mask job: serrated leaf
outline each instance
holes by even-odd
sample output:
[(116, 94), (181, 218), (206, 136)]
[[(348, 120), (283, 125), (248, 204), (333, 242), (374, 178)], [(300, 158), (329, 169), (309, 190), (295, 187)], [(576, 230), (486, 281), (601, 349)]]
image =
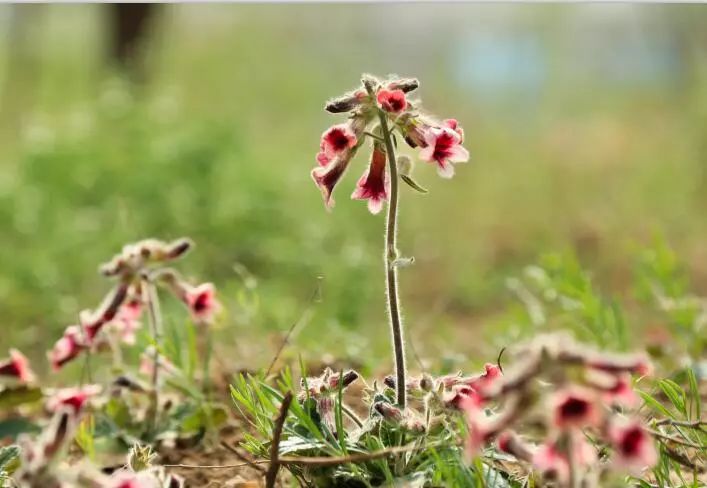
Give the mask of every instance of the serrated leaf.
[(402, 174), (401, 173), (400, 177), (406, 184), (414, 190), (420, 193), (424, 194), (429, 193), (427, 189), (421, 186), (413, 179), (410, 176)]

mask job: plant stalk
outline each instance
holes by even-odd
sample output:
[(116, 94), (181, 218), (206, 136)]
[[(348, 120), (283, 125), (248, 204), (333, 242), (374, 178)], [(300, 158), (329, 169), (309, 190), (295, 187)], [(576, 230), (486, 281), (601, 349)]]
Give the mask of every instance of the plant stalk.
[(385, 113), (378, 108), (378, 113), (387, 155), (390, 177), (390, 192), (385, 235), (385, 250), (384, 261), (386, 269), (387, 291), (387, 302), (393, 343), (395, 366), (397, 404), (401, 408), (406, 408), (406, 363), (404, 345), (404, 339), (398, 291), (397, 268), (394, 263), (398, 257), (397, 240), (397, 232), (398, 196), (399, 182), (395, 152), (391, 132), (388, 126)]
[(147, 431), (151, 436), (157, 424), (159, 409), (159, 389), (158, 385), (159, 375), (159, 363), (160, 357), (159, 348), (161, 344), (162, 326), (162, 317), (155, 285), (150, 280), (146, 279), (143, 282), (148, 308), (148, 314), (154, 346), (153, 367), (151, 382), (150, 403), (148, 414), (148, 427)]

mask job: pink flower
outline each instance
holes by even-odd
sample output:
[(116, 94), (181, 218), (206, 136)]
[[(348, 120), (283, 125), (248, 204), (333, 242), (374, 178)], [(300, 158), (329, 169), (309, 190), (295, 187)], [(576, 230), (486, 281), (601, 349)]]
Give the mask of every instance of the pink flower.
[(184, 300), (189, 309), (192, 318), (196, 323), (203, 324), (212, 322), (215, 314), (219, 313), (221, 306), (215, 297), (215, 286), (211, 283), (205, 283), (194, 287), (189, 287), (185, 293)]
[(464, 132), (463, 129), (456, 119), (446, 119), (443, 121), (443, 125), (455, 131), (460, 137), (460, 143), (463, 143), (464, 136)]
[(559, 429), (577, 428), (598, 425), (601, 419), (601, 414), (596, 404), (596, 399), (592, 392), (583, 388), (573, 387), (557, 392), (552, 399), (551, 411), (553, 416), (553, 425)]
[(96, 385), (87, 385), (82, 387), (59, 389), (48, 399), (47, 404), (48, 410), (55, 413), (64, 408), (71, 409), (73, 414), (78, 414), (89, 400), (100, 392), (100, 386)]
[(465, 413), (468, 432), (466, 447), (466, 451), (469, 458), (475, 457), (491, 438), (495, 434), (493, 422), (487, 417), (482, 406), (477, 397), (472, 395), (461, 398), (460, 404)]
[(53, 370), (58, 371), (63, 365), (77, 357), (86, 347), (84, 340), (84, 333), (79, 326), (74, 325), (68, 327), (61, 338), (57, 341), (53, 348), (48, 353), (48, 357)]
[(326, 166), (337, 156), (356, 146), (357, 142), (357, 137), (352, 128), (349, 124), (339, 124), (331, 127), (322, 134), (320, 145), (320, 151), (317, 155), (317, 160), (321, 166)]
[(351, 197), (352, 199), (363, 200), (368, 200), (368, 208), (371, 213), (376, 214), (381, 211), (383, 204), (388, 198), (389, 181), (386, 172), (386, 153), (379, 144), (375, 144), (372, 154), (370, 165), (358, 181), (357, 186)]
[(19, 351), (16, 349), (10, 349), (9, 353), (10, 357), (6, 360), (0, 363), (0, 375), (16, 377), (23, 383), (30, 383), (35, 380), (35, 376), (30, 367), (28, 359)]
[(586, 374), (586, 379), (588, 384), (599, 392), (604, 403), (611, 405), (619, 405), (627, 407), (634, 407), (638, 402), (638, 397), (632, 387), (630, 373), (607, 373), (603, 371), (589, 369)]
[(334, 159), (326, 167), (318, 167), (312, 170), (311, 175), (313, 179), (321, 191), (327, 208), (332, 208), (334, 205), (334, 200), (332, 196), (334, 188), (345, 172), (349, 164), (352, 155), (350, 152)]
[(569, 463), (566, 457), (557, 450), (554, 443), (545, 443), (537, 448), (532, 457), (532, 463), (535, 469), (541, 472), (546, 478), (557, 480), (561, 483), (565, 483), (569, 478)]
[(106, 488), (159, 488), (160, 485), (156, 476), (150, 471), (133, 472), (125, 469), (114, 472), (111, 476), (109, 483)]
[(377, 95), (377, 101), (378, 103), (384, 111), (397, 114), (403, 112), (407, 107), (407, 102), (403, 90), (399, 89), (390, 90), (384, 89), (380, 89)]
[(479, 407), (482, 403), (481, 397), (474, 388), (463, 384), (459, 384), (452, 387), (452, 391), (445, 395), (444, 402), (445, 407), (458, 410), (470, 409)]
[(633, 472), (639, 472), (643, 469), (655, 465), (657, 461), (657, 453), (652, 438), (637, 421), (613, 422), (609, 429), (609, 437), (614, 449), (614, 460), (617, 465)]
[(489, 391), (502, 375), (500, 368), (496, 364), (486, 363), (484, 373), (475, 377), (465, 378), (462, 382), (475, 390), (480, 394), (483, 395)]
[(454, 168), (452, 163), (459, 163), (468, 161), (469, 157), (468, 151), (461, 146), (461, 137), (456, 131), (448, 127), (433, 127), (425, 132), (424, 136), (426, 145), (420, 152), (420, 159), (430, 162), (436, 162), (438, 166), (438, 174), (444, 178), (451, 178), (454, 174)]
[(135, 344), (136, 336), (136, 332), (142, 325), (140, 319), (142, 312), (142, 303), (138, 299), (134, 299), (125, 302), (120, 308), (113, 320), (108, 323), (107, 327), (117, 334), (123, 342), (130, 345)]

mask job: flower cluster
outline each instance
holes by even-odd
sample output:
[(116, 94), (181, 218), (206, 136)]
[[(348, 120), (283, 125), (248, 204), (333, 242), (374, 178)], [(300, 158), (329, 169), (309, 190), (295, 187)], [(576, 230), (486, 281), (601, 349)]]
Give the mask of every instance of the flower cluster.
[(365, 74), (360, 88), (328, 102), (324, 109), (332, 113), (349, 113), (348, 122), (330, 127), (322, 134), (319, 151), (316, 157), (317, 167), (311, 171), (312, 177), (321, 190), (327, 207), (333, 206), (334, 202), (332, 195), (335, 187), (347, 169), (352, 159), (367, 137), (372, 138), (372, 151), (368, 167), (359, 179), (352, 195), (352, 199), (367, 200), (369, 210), (374, 214), (380, 212), (384, 202), (390, 198), (390, 176), (386, 164), (390, 156), (385, 144), (384, 131), (374, 123), (381, 115), (391, 126), (391, 132), (398, 132), (411, 148), (420, 148), (419, 158), (436, 165), (440, 176), (450, 178), (454, 173), (454, 163), (467, 162), (470, 153), (462, 146), (463, 131), (455, 119), (438, 120), (420, 111), (419, 102), (408, 99), (408, 94), (418, 87), (417, 79), (400, 79), (396, 77), (381, 80)]
[(118, 282), (96, 310), (84, 310), (79, 315), (79, 324), (69, 326), (47, 355), (53, 369), (57, 370), (80, 355), (85, 350), (102, 348), (106, 343), (111, 344), (118, 342), (134, 344), (136, 331), (140, 328), (143, 310), (149, 303), (148, 285), (162, 284), (185, 304), (194, 322), (200, 324), (209, 324), (220, 309), (220, 303), (216, 300), (214, 286), (209, 282), (194, 287), (188, 283), (173, 269), (164, 266), (183, 256), (193, 245), (189, 239), (181, 239), (168, 243), (152, 239), (148, 239), (124, 246), (123, 250), (100, 268), (103, 275), (116, 278)]
[[(521, 351), (523, 359), (512, 371), (480, 383), (486, 385), (456, 402), (465, 413), (469, 430), (467, 445), (470, 455), (476, 455), (495, 438), (499, 450), (531, 464), (544, 478), (553, 480), (558, 486), (569, 486), (572, 480), (586, 479), (590, 472), (600, 467), (635, 472), (656, 464), (657, 456), (651, 435), (636, 419), (624, 414), (638, 403), (631, 387), (631, 374), (644, 375), (650, 373), (650, 364), (644, 355), (617, 355), (601, 353), (583, 347), (566, 337), (548, 336), (539, 338)], [(514, 432), (526, 421), (533, 425), (544, 424), (544, 436), (535, 446), (528, 443)], [(599, 461), (598, 447), (607, 447), (612, 454), (610, 458)], [(503, 406), (500, 410), (489, 414), (492, 402)]]
[(311, 401), (322, 422), (332, 433), (336, 432), (334, 414), (334, 397), (338, 394), (339, 390), (343, 391), (352, 384), (358, 380), (360, 376), (357, 372), (352, 370), (343, 373), (333, 372), (330, 368), (326, 368), (321, 375), (315, 377), (301, 378), (300, 391), (298, 395), (298, 399), (303, 405)]

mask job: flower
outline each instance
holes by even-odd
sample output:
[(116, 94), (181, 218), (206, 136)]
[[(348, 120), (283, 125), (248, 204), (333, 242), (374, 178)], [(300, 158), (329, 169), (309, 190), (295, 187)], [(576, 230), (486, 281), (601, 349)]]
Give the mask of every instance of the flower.
[(653, 466), (657, 461), (657, 455), (655, 447), (651, 437), (645, 429), (636, 421), (616, 421), (610, 425), (608, 435), (614, 449), (614, 462), (619, 466), (634, 472), (639, 472), (644, 468)]
[(184, 298), (184, 302), (188, 307), (193, 320), (197, 323), (203, 324), (212, 322), (214, 315), (220, 311), (221, 307), (220, 303), (215, 299), (215, 286), (211, 283), (205, 283), (194, 287), (190, 287), (185, 291)]
[(377, 95), (377, 101), (378, 103), (384, 111), (397, 114), (403, 112), (407, 107), (407, 103), (404, 90), (396, 89), (391, 90), (385, 89), (380, 89)]
[(388, 198), (388, 192), (390, 183), (386, 173), (386, 153), (381, 144), (375, 143), (369, 168), (363, 174), (359, 180), (356, 188), (350, 198), (360, 200), (368, 200), (368, 209), (372, 214), (376, 214), (381, 211), (383, 204)]
[(460, 143), (463, 143), (464, 136), (464, 132), (462, 127), (459, 125), (457, 120), (455, 119), (446, 119), (443, 121), (443, 125), (455, 131), (460, 137)]
[(122, 304), (113, 320), (106, 324), (106, 328), (115, 334), (126, 344), (133, 345), (136, 340), (136, 332), (142, 325), (139, 319), (142, 314), (142, 304), (140, 300), (136, 299), (132, 299)]
[(452, 386), (452, 391), (446, 394), (443, 401), (445, 407), (457, 410), (462, 410), (466, 408), (474, 408), (480, 406), (482, 403), (482, 399), (476, 390), (468, 385), (460, 384)]
[(74, 388), (66, 388), (57, 390), (47, 401), (47, 409), (52, 412), (56, 413), (61, 409), (66, 407), (75, 415), (79, 413), (88, 400), (98, 394), (101, 389), (99, 385), (86, 385), (86, 386)]
[(110, 482), (107, 488), (159, 488), (160, 486), (158, 479), (154, 476), (153, 472), (149, 470), (138, 472), (133, 472), (126, 469), (122, 469), (111, 474)]
[(325, 166), (333, 160), (337, 156), (356, 146), (357, 142), (357, 137), (352, 128), (349, 124), (339, 124), (331, 127), (322, 134), (320, 145), (320, 151), (317, 156), (317, 160), (321, 166)]
[(462, 382), (482, 395), (488, 392), (490, 389), (502, 375), (501, 370), (498, 365), (487, 363), (484, 365), (485, 372), (475, 377), (467, 378), (463, 379)]
[(11, 356), (0, 364), (0, 375), (16, 377), (23, 383), (30, 383), (35, 380), (35, 376), (30, 367), (28, 359), (17, 349), (10, 349), (9, 354)]
[(565, 429), (575, 427), (579, 428), (592, 425), (597, 425), (600, 420), (600, 412), (596, 405), (595, 398), (591, 391), (577, 387), (573, 387), (557, 392), (552, 399), (551, 411), (553, 416), (553, 425), (561, 429)]
[(421, 151), (419, 156), (422, 160), (430, 162), (436, 162), (438, 166), (438, 174), (444, 178), (451, 178), (454, 174), (454, 166), (450, 163), (459, 163), (468, 161), (469, 157), (468, 151), (461, 146), (461, 137), (457, 131), (447, 127), (432, 127), (424, 133), (424, 140), (426, 145)]
[(532, 463), (535, 469), (541, 472), (546, 478), (558, 480), (562, 483), (566, 482), (569, 477), (569, 463), (566, 457), (558, 451), (554, 443), (545, 443), (537, 448), (532, 457)]
[(52, 349), (47, 353), (52, 368), (56, 371), (60, 369), (63, 365), (77, 357), (86, 346), (83, 338), (84, 333), (80, 326), (72, 325), (67, 328), (61, 338), (57, 341)]
[(347, 168), (351, 158), (351, 153), (335, 158), (332, 162), (325, 167), (319, 167), (312, 170), (311, 175), (313, 179), (321, 191), (327, 208), (334, 207), (334, 201), (332, 194), (335, 187)]

